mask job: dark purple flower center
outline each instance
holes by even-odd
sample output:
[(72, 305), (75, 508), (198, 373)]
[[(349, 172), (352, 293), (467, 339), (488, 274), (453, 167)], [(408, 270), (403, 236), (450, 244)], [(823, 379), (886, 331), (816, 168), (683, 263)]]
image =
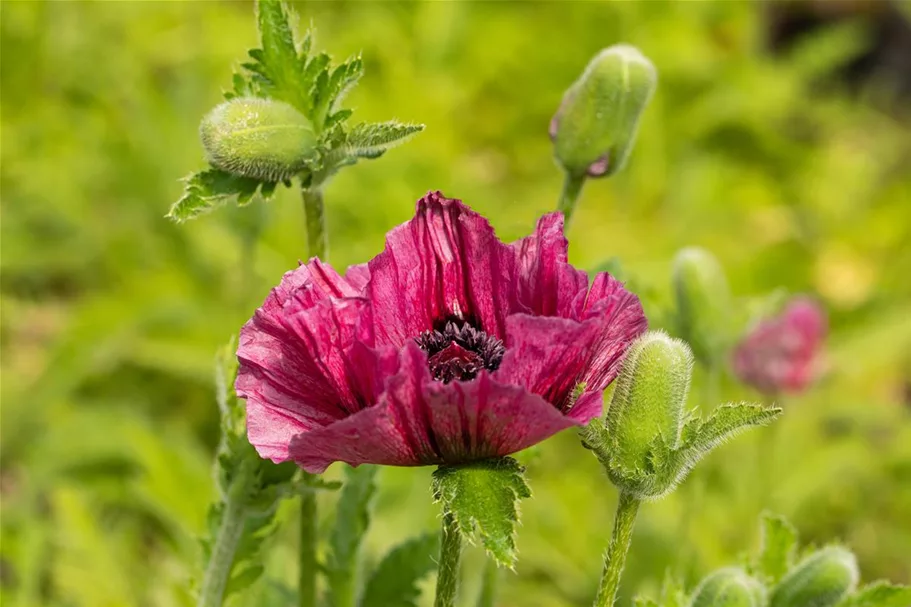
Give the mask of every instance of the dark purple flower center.
[(474, 379), (481, 370), (495, 370), (499, 367), (505, 353), (505, 347), (500, 340), (474, 327), (470, 322), (459, 321), (447, 321), (442, 330), (425, 331), (415, 338), (417, 345), (428, 354), (428, 362), (431, 373), (436, 380), (447, 383), (453, 380), (465, 381)]

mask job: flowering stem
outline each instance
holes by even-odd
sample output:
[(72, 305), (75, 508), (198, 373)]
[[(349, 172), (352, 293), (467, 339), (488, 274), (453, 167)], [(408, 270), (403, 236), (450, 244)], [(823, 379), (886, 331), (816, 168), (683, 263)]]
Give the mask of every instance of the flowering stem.
[(499, 576), (499, 569), (496, 562), (492, 559), (488, 558), (485, 563), (482, 580), (482, 586), (476, 607), (494, 607), (498, 584)]
[(565, 225), (569, 224), (578, 199), (586, 179), (586, 175), (575, 175), (566, 172), (563, 188), (558, 205), (558, 210), (563, 213)]
[(319, 185), (302, 186), (301, 191), (305, 216), (309, 257), (318, 257), (325, 262), (328, 250), (328, 236), (326, 228), (326, 223), (322, 189)]
[(202, 582), (199, 598), (197, 603), (198, 607), (221, 607), (226, 586), (230, 576), (238, 543), (243, 534), (246, 514), (244, 505), (238, 497), (229, 494), (225, 499), (222, 518)]
[(441, 547), (434, 607), (453, 607), (458, 586), (462, 546), (461, 545), (461, 534), (454, 516), (451, 512), (444, 513), (441, 534)]
[(621, 492), (619, 498), (612, 535), (606, 556), (604, 569), (595, 601), (594, 607), (613, 607), (615, 601), (620, 579), (625, 563), (640, 502), (637, 498), (626, 492)]

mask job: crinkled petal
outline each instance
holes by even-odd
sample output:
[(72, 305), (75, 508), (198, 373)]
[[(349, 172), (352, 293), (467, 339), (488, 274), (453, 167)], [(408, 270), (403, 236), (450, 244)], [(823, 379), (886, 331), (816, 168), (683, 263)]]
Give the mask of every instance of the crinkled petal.
[(573, 392), (578, 384), (585, 383), (584, 391), (600, 393), (617, 375), (623, 356), (631, 342), (646, 330), (647, 323), (638, 298), (624, 289), (621, 283), (603, 272), (597, 276), (586, 298), (575, 304), (578, 311), (578, 319), (533, 316), (522, 314), (511, 316), (507, 322), (506, 356), (495, 376), (498, 381), (520, 385), (541, 396), (562, 410), (567, 410), (572, 404)]
[(514, 256), (505, 245), (499, 242), (489, 222), (457, 200), (448, 199), (433, 191), (418, 202), (415, 218), (394, 229), (387, 235), (385, 250), (369, 263), (370, 281), (367, 290), (375, 311), (375, 330), (378, 343), (401, 346), (422, 332), (433, 328), (435, 323), (449, 319), (473, 320), (486, 332), (500, 336), (504, 335), (505, 318), (512, 305), (510, 298)]
[(239, 368), (235, 387), (239, 397), (247, 399), (248, 436), (263, 456), (279, 462), (286, 458), (289, 437), (314, 427), (331, 423), (360, 408), (363, 402), (374, 402), (364, 396), (369, 390), (360, 384), (371, 381), (360, 370), (353, 348), (360, 340), (372, 344), (372, 323), (367, 300), (344, 297), (358, 292), (350, 283), (316, 259), (286, 275), (249, 322), (241, 329), (238, 351)]
[(290, 457), (310, 472), (320, 472), (333, 461), (343, 461), (353, 465), (368, 463), (408, 466), (428, 465), (446, 463), (451, 464), (507, 455), (531, 446), (561, 430), (582, 423), (573, 417), (564, 415), (543, 399), (519, 387), (496, 382), (486, 371), (473, 381), (444, 384), (431, 380), (426, 355), (412, 343), (401, 350), (399, 372), (387, 380), (387, 389), (377, 405), (328, 426), (312, 430), (293, 438)]
[(515, 258), (515, 274), (513, 278), (516, 304), (509, 313), (523, 312), (539, 316), (571, 317), (573, 312), (572, 305), (580, 296), (588, 291), (588, 278), (585, 272), (576, 269), (568, 263), (568, 243), (563, 232), (564, 219), (562, 213), (554, 212), (540, 218), (533, 234), (510, 245)]

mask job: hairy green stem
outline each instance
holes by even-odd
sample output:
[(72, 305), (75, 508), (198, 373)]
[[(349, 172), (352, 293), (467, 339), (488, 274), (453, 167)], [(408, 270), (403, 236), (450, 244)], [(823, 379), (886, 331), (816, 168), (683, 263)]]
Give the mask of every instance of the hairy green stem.
[(621, 492), (619, 498), (612, 534), (605, 560), (605, 564), (597, 595), (593, 607), (613, 607), (615, 600), (631, 539), (640, 501), (629, 493)]
[[(307, 491), (301, 494), (300, 503), (298, 594), (298, 607), (315, 607), (317, 603), (317, 574), (318, 568), (317, 555), (318, 541), (317, 518), (317, 506), (315, 492)], [(301, 186), (302, 201), (305, 217), (309, 258), (317, 257), (326, 262), (328, 251), (328, 234), (326, 228), (325, 211), (322, 190), (319, 184), (308, 183)]]
[(309, 257), (318, 257), (325, 262), (328, 252), (328, 238), (322, 189), (318, 186), (301, 187), (306, 226)]
[(434, 607), (454, 607), (458, 587), (462, 546), (461, 541), (461, 534), (454, 516), (450, 513), (444, 513), (441, 534), (441, 548), (438, 569), (438, 574)]
[(210, 558), (205, 571), (197, 604), (198, 607), (221, 607), (225, 591), (231, 572), (238, 544), (243, 534), (246, 514), (244, 506), (240, 499), (229, 494), (226, 498), (222, 515), (222, 520), (217, 533)]
[(488, 558), (485, 563), (482, 580), (482, 586), (476, 607), (494, 607), (495, 603), (499, 579), (499, 569), (497, 564), (493, 559)]
[(298, 585), (298, 607), (315, 607), (317, 600), (316, 575), (318, 570), (317, 555), (317, 507), (315, 491), (303, 491), (300, 496), (299, 558)]
[(586, 179), (586, 175), (574, 175), (566, 173), (562, 191), (558, 205), (558, 210), (563, 213), (565, 225), (569, 225), (570, 221), (583, 186)]

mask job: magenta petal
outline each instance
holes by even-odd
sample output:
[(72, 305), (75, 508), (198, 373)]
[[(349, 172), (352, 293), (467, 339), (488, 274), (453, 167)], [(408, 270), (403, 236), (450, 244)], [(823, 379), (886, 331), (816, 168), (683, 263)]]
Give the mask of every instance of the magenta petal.
[(446, 199), (438, 192), (432, 192), (419, 201), (414, 219), (392, 230), (387, 236), (386, 249), (369, 263), (370, 279), (368, 290), (375, 312), (376, 336), (379, 343), (399, 346), (445, 319), (473, 319), (484, 331), (502, 336), (505, 316), (510, 307), (509, 296), (512, 255), (506, 246), (499, 242), (489, 222), (457, 200)]
[(623, 357), (630, 343), (647, 329), (647, 322), (637, 297), (624, 290), (619, 282), (605, 274), (600, 274), (596, 279), (586, 299), (573, 307), (580, 308), (579, 320), (553, 317), (539, 317), (521, 314), (510, 317), (507, 322), (507, 351), (500, 368), (494, 375), (499, 381), (524, 386), (530, 391), (541, 396), (562, 410), (570, 406), (573, 391), (578, 383), (585, 383), (585, 391), (600, 393), (617, 375)]
[(511, 311), (529, 313), (539, 316), (551, 316), (570, 317), (572, 302), (588, 290), (588, 279), (586, 273), (572, 267), (568, 262), (568, 243), (563, 232), (563, 215), (559, 213), (550, 213), (539, 220), (533, 234), (510, 245), (516, 260), (515, 277), (517, 306)]

